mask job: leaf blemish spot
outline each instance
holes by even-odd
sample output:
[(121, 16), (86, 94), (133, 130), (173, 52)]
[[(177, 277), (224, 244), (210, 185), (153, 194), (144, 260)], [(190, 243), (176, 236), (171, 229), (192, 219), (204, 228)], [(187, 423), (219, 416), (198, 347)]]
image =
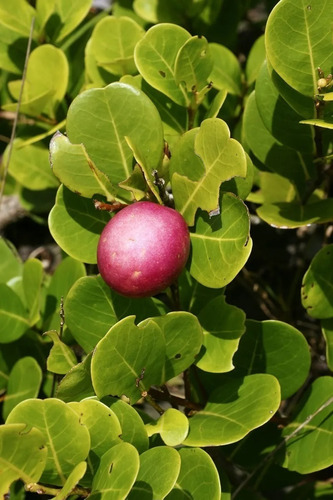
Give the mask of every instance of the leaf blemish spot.
[(175, 359), (180, 359), (181, 358), (181, 354), (179, 353), (175, 355)]
[(164, 71), (160, 70), (159, 69), (159, 73), (164, 79), (166, 77), (166, 73)]
[(109, 469), (109, 473), (110, 475), (113, 469), (113, 463), (111, 463)]

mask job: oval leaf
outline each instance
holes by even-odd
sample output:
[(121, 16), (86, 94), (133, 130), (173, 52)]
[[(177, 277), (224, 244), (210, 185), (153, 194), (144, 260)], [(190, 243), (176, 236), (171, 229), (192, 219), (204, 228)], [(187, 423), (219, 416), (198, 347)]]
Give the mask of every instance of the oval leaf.
[[(163, 368), (165, 356), (165, 343), (163, 335), (159, 327), (153, 321), (147, 322), (142, 326), (134, 324), (135, 316), (129, 316), (120, 321), (110, 329), (103, 339), (99, 342), (94, 350), (91, 367), (92, 382), (96, 393), (99, 398), (110, 394), (116, 396), (126, 395), (133, 404), (141, 398), (141, 393), (148, 390), (152, 384), (158, 385), (162, 382)], [(154, 358), (150, 355), (154, 351)]]
[(149, 437), (157, 433), (159, 433), (162, 439), (167, 446), (176, 446), (182, 443), (186, 437), (188, 433), (189, 426), (189, 422), (187, 418), (184, 414), (177, 410), (173, 408), (168, 408), (158, 420), (150, 424), (146, 424), (146, 429)]
[(190, 420), (190, 427), (189, 434), (183, 444), (190, 446), (217, 446), (232, 443), (240, 440), (252, 430), (266, 423), (278, 409), (280, 402), (280, 387), (276, 378), (271, 375), (263, 374), (257, 374), (239, 378), (226, 379), (223, 386), (219, 387), (212, 392), (204, 409), (195, 414)]
[(133, 487), (128, 497), (129, 500), (158, 500), (165, 497), (173, 487), (179, 475), (181, 462), (179, 453), (175, 449), (167, 447), (159, 446), (146, 451), (140, 457), (140, 467), (139, 472)]
[(88, 429), (81, 425), (79, 417), (63, 402), (53, 398), (44, 400), (32, 399), (23, 402), (16, 406), (8, 416), (7, 423), (25, 423), (27, 431), (32, 427), (36, 428), (43, 434), (48, 451), (47, 461), (45, 469), (41, 477), (42, 482), (58, 485), (63, 485), (75, 466), (87, 457), (90, 447), (90, 439)]
[(234, 358), (235, 370), (241, 374), (262, 373), (268, 373), (275, 376), (279, 381), (281, 388), (281, 398), (286, 399), (296, 392), (304, 383), (308, 375), (311, 362), (310, 350), (307, 342), (304, 336), (295, 328), (283, 322), (270, 320), (261, 322), (249, 320), (246, 323), (246, 330), (240, 341), (239, 347)]
[(191, 233), (192, 251), (192, 257), (190, 265), (190, 273), (197, 281), (205, 286), (213, 288), (220, 288), (232, 281), (244, 265), (250, 254), (252, 247), (252, 241), (249, 237), (249, 217), (247, 209), (243, 202), (236, 197), (230, 194), (223, 194), (221, 197), (220, 214), (211, 217), (206, 213), (201, 213), (198, 217), (196, 223), (195, 232)]

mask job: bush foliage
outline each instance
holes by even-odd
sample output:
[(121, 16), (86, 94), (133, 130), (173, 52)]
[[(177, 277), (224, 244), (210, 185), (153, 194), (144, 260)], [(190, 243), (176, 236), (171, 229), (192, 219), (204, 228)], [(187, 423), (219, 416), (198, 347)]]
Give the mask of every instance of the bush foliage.
[[(332, 4), (330, 0), (239, 1), (207, 0), (117, 0), (109, 10), (98, 11), (89, 0), (14, 0), (0, 3), (0, 32), (2, 175), (1, 201), (17, 198), (25, 215), (22, 223), (14, 220), (4, 228), (0, 242), (0, 378), (2, 422), (0, 426), (0, 496), (16, 499), (38, 495), (55, 498), (126, 499), (293, 499), (332, 498), (333, 428), (333, 246), (331, 242), (333, 211), (331, 180), (333, 151)], [(178, 282), (154, 298), (131, 299), (118, 295), (103, 282), (96, 265), (96, 248), (102, 230), (118, 207), (143, 200), (172, 206), (183, 216), (190, 229), (192, 254)], [(62, 250), (58, 265), (51, 265), (38, 248), (27, 256), (22, 255), (24, 224), (39, 236), (41, 248), (52, 240)]]

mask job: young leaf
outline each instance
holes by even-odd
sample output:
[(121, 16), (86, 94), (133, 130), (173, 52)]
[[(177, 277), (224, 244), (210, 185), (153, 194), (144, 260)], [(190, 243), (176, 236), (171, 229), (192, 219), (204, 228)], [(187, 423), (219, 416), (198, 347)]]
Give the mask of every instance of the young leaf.
[(166, 497), (175, 484), (179, 475), (181, 463), (180, 455), (176, 450), (170, 447), (163, 446), (158, 446), (148, 450), (140, 455), (140, 467), (139, 472), (133, 487), (128, 496), (128, 500), (157, 500)]
[[(333, 403), (321, 411), (293, 437), (286, 444), (283, 466), (291, 470), (296, 471), (302, 474), (308, 474), (328, 467), (333, 464)], [(308, 389), (297, 406), (294, 413), (292, 422), (283, 430), (283, 436), (286, 437), (292, 432), (327, 401), (332, 398), (333, 390), (333, 379), (329, 375), (317, 378)]]
[(87, 457), (90, 447), (90, 437), (87, 428), (81, 425), (79, 417), (66, 404), (59, 400), (52, 398), (43, 400), (33, 399), (27, 400), (17, 405), (8, 416), (7, 421), (8, 424), (22, 423), (26, 424), (26, 429), (31, 432), (32, 427), (36, 428), (43, 434), (48, 452), (46, 465), (40, 480), (41, 482), (59, 485), (63, 485), (75, 466)]
[(303, 278), (301, 295), (303, 307), (305, 308), (310, 316), (323, 319), (333, 317), (333, 244), (324, 247), (316, 254)]
[[(23, 89), (22, 101), (20, 107), (20, 112), (33, 116), (37, 116), (44, 114), (51, 118), (55, 118), (57, 109), (65, 94), (67, 89), (69, 71), (69, 67), (67, 59), (63, 51), (49, 44), (43, 44), (32, 51), (30, 55), (27, 71), (27, 77)], [(9, 87), (15, 99), (18, 99), (21, 82), (13, 82)], [(16, 110), (17, 103), (5, 105), (5, 109), (13, 111)], [(44, 78), (39, 78), (42, 73)]]
[(215, 389), (210, 395), (207, 403), (203, 410), (196, 413), (190, 420), (189, 434), (183, 444), (190, 446), (217, 446), (232, 443), (240, 440), (252, 430), (266, 423), (278, 409), (280, 402), (280, 387), (276, 378), (267, 374), (257, 374), (239, 378), (226, 378), (223, 385)]
[(175, 65), (178, 52), (181, 48), (192, 36), (184, 28), (172, 24), (164, 23), (151, 27), (142, 39), (136, 46), (134, 55), (137, 68), (145, 80), (153, 87), (166, 95), (176, 103), (182, 106), (188, 105), (186, 93), (176, 82)]
[(122, 500), (126, 498), (134, 483), (138, 473), (140, 465), (139, 455), (136, 449), (130, 443), (120, 443), (108, 450), (102, 457), (99, 467), (93, 480), (91, 494), (89, 495), (91, 499), (107, 500), (111, 498), (115, 500)]
[(20, 479), (26, 483), (33, 483), (39, 481), (45, 466), (47, 457), (46, 438), (37, 428), (31, 428), (27, 431), (25, 424), (19, 423), (15, 424), (0, 425), (0, 460), (1, 464), (0, 475), (0, 494), (3, 499), (7, 495), (11, 484), (16, 480)]
[(96, 263), (97, 259), (96, 253), (98, 241), (101, 233), (105, 225), (110, 219), (110, 214), (103, 212), (97, 212), (91, 200), (80, 197), (61, 185), (58, 190), (55, 205), (49, 215), (49, 226), (52, 236), (59, 245), (67, 254), (76, 259), (88, 263)]
[(35, 359), (29, 356), (21, 358), (16, 362), (11, 371), (9, 377), (7, 391), (4, 402), (2, 413), (4, 419), (6, 419), (9, 414), (16, 405), (27, 399), (37, 397), (39, 392), (42, 380), (42, 371), (39, 365)]
[(221, 196), (220, 209), (220, 214), (211, 217), (206, 213), (199, 214), (196, 221), (195, 232), (191, 233), (192, 251), (192, 257), (190, 265), (190, 273), (197, 281), (205, 286), (215, 288), (220, 288), (231, 282), (244, 265), (250, 254), (252, 247), (252, 241), (249, 237), (249, 217), (247, 209), (243, 202), (231, 194), (226, 193)]
[[(176, 208), (183, 216), (189, 225), (193, 225), (196, 212), (199, 207), (203, 210), (209, 212), (217, 208), (218, 204), (219, 192), (220, 184), (224, 181), (228, 180), (236, 176), (246, 177), (247, 163), (245, 153), (241, 145), (235, 140), (230, 138), (230, 132), (226, 123), (219, 119), (212, 118), (203, 121), (196, 135), (193, 132), (190, 137), (194, 139), (194, 148), (193, 155), (196, 154), (202, 160), (202, 165), (200, 174), (196, 172), (188, 174), (186, 167), (190, 164), (182, 163), (180, 172), (176, 166), (172, 178), (172, 185)], [(185, 153), (182, 151), (178, 150), (178, 156)], [(192, 181), (193, 175), (196, 175), (197, 179)], [(184, 144), (188, 148), (188, 142)]]
[(181, 466), (180, 473), (174, 488), (165, 499), (170, 500), (175, 500), (188, 497), (194, 500), (201, 500), (205, 498), (212, 500), (220, 500), (221, 496), (221, 486), (218, 472), (212, 458), (204, 450), (197, 448), (181, 448), (179, 452), (181, 459)]
[(70, 190), (87, 198), (91, 198), (97, 194), (104, 195), (107, 201), (115, 201), (116, 188), (111, 184), (107, 176), (97, 168), (89, 157), (83, 144), (71, 144), (68, 138), (59, 132), (57, 132), (50, 141), (50, 161), (53, 172), (60, 182), (64, 184)]
[(168, 408), (158, 420), (152, 423), (146, 425), (146, 429), (149, 437), (157, 433), (159, 433), (162, 439), (167, 446), (176, 446), (181, 444), (185, 439), (188, 433), (189, 426), (189, 422), (186, 416), (178, 410), (172, 408)]
[(330, 31), (330, 23), (332, 9), (330, 0), (313, 0), (309, 2), (302, 0), (284, 0), (276, 5), (269, 17), (266, 28), (266, 49), (269, 60), (276, 72), (292, 87), (299, 92), (312, 97), (318, 92), (317, 85), (318, 76), (317, 71), (318, 66), (328, 75), (331, 67), (332, 41)]
[(74, 353), (71, 348), (61, 341), (58, 334), (55, 330), (46, 331), (44, 335), (48, 335), (51, 339), (53, 341), (53, 345), (50, 351), (49, 355), (47, 359), (47, 368), (49, 372), (60, 374), (66, 374), (69, 370), (75, 366), (77, 362), (76, 357)]
[[(129, 316), (115, 324), (97, 345), (94, 351), (91, 367), (92, 382), (96, 393), (99, 398), (110, 394), (119, 396), (126, 395), (133, 404), (140, 399), (142, 392), (148, 391), (151, 385), (159, 385), (162, 381), (163, 369), (165, 354), (165, 341), (161, 331), (154, 321), (147, 322), (142, 326), (134, 324), (135, 316)], [(154, 358), (150, 355), (154, 351)]]
[(111, 73), (115, 75), (130, 75), (138, 73), (134, 60), (134, 49), (136, 45), (141, 39), (145, 32), (142, 27), (137, 24), (134, 20), (128, 17), (119, 17), (109, 16), (102, 19), (95, 27), (91, 37), (91, 50), (98, 65)]
[(234, 368), (232, 358), (237, 350), (240, 339), (245, 329), (244, 321), (246, 316), (242, 310), (234, 306), (227, 304), (223, 295), (222, 295), (210, 301), (198, 312), (198, 318), (204, 331), (202, 352), (200, 354), (196, 363), (199, 368), (205, 371), (218, 373), (230, 371)]
[(311, 360), (309, 346), (304, 336), (295, 328), (283, 322), (270, 320), (261, 322), (258, 321), (246, 320), (246, 330), (240, 341), (239, 347), (233, 359), (237, 372), (241, 374), (262, 373), (268, 373), (275, 376), (279, 382), (281, 389), (281, 398), (286, 399), (295, 393), (302, 385), (305, 381), (309, 372)]
[(262, 36), (258, 37), (252, 46), (250, 51), (246, 62), (245, 73), (247, 83), (249, 86), (254, 83), (259, 73), (261, 67), (265, 59), (266, 54), (265, 49), (265, 39), (264, 35), (260, 35)]

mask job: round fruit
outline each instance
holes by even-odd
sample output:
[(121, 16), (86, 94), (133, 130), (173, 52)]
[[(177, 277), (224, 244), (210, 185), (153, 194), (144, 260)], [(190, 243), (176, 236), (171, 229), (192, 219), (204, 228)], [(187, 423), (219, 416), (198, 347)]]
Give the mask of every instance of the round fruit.
[(138, 202), (124, 208), (113, 217), (104, 228), (98, 244), (97, 257), (97, 262), (100, 274), (106, 283), (113, 289), (124, 296), (133, 297), (145, 297), (157, 294), (173, 283), (182, 271), (188, 258), (190, 247), (190, 236), (185, 220), (178, 212), (168, 207), (162, 206), (152, 202)]

